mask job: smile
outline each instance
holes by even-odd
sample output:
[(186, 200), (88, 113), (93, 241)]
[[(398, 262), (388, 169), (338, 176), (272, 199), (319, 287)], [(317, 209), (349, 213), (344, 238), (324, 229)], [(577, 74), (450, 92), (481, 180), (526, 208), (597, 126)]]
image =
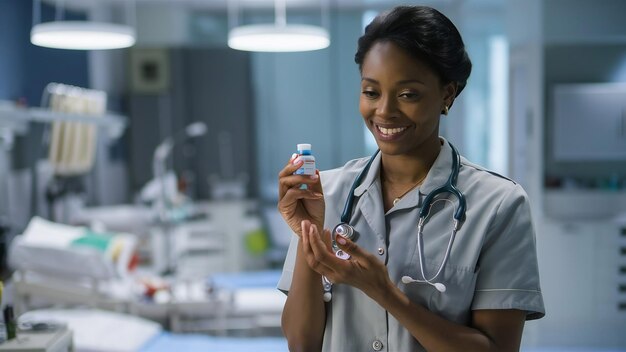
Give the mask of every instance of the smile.
[(406, 130), (408, 127), (388, 128), (383, 127), (376, 125), (376, 127), (380, 133), (386, 136), (390, 137), (398, 134)]

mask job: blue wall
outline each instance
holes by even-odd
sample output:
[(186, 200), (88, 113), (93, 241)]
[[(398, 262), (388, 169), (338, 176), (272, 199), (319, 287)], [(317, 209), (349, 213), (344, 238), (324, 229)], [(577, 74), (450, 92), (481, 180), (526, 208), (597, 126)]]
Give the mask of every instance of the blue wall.
[(360, 76), (354, 60), (354, 53), (362, 28), (361, 11), (347, 11), (332, 14), (330, 28), (332, 43), (329, 48), (317, 51), (297, 53), (253, 53), (252, 58), (253, 86), (256, 118), (258, 174), (253, 177), (259, 181), (260, 196), (266, 201), (274, 201), (277, 196), (277, 175), (295, 150), (298, 143), (311, 143), (318, 170), (324, 170), (339, 167), (351, 159), (366, 156), (363, 121), (358, 109)]
[[(0, 0), (0, 100), (15, 100), (24, 98), (29, 106), (39, 106), (43, 89), (49, 82), (56, 82), (85, 87), (89, 87), (87, 52), (44, 48), (35, 46), (30, 43), (30, 31), (32, 24), (32, 2), (23, 0)], [(18, 139), (13, 157), (15, 168), (21, 168), (30, 166), (40, 153), (39, 147), (41, 143), (41, 124), (31, 124), (31, 129), (29, 134)], [(42, 9), (42, 19), (49, 21), (54, 17), (54, 8), (44, 5)], [(67, 12), (64, 19), (70, 20), (85, 19), (84, 15)]]
[[(56, 82), (88, 87), (88, 65), (86, 52), (43, 48), (35, 46), (30, 43), (30, 31), (32, 24), (32, 2), (21, 0), (0, 0), (0, 99), (7, 99), (12, 100), (24, 97), (30, 106), (39, 106), (41, 94), (46, 84), (50, 82)], [(44, 4), (42, 11), (43, 20), (51, 20), (54, 15), (54, 9)], [(69, 20), (78, 19), (85, 19), (84, 15), (67, 12), (65, 18)]]
[(27, 1), (11, 0), (0, 0), (0, 99), (15, 99), (23, 95), (23, 82), (22, 73), (24, 72), (23, 57), (23, 52), (26, 45), (20, 42), (23, 35), (28, 33), (28, 29), (25, 20), (27, 17), (30, 5)]

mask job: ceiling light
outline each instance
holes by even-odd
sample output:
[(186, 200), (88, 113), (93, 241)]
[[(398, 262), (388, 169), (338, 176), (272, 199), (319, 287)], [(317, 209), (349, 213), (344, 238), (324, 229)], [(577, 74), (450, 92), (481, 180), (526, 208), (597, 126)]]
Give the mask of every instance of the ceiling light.
[(293, 25), (279, 26), (270, 24), (268, 25), (250, 25), (237, 27), (232, 29), (229, 34), (228, 43), (229, 47), (239, 50), (267, 52), (289, 52), (306, 51), (322, 49), (328, 47), (330, 43), (329, 34), (324, 28), (308, 25)]
[(290, 52), (309, 51), (323, 49), (330, 45), (330, 37), (328, 32), (325, 28), (311, 25), (295, 24), (286, 24), (286, 9), (285, 0), (275, 0), (275, 23), (271, 24), (265, 24), (247, 25), (235, 27), (230, 30), (228, 36), (228, 47), (238, 50), (261, 52)]
[[(66, 21), (62, 19), (64, 12), (64, 1), (57, 1), (55, 21), (45, 22), (41, 22), (41, 0), (35, 0), (33, 7), (33, 26), (31, 30), (31, 43), (38, 46), (62, 49), (88, 50), (116, 49), (129, 47), (135, 44), (136, 38), (136, 33), (133, 26), (106, 22), (78, 21)], [(126, 8), (128, 18), (130, 18), (129, 12), (134, 13), (134, 8)]]
[(125, 48), (134, 45), (136, 36), (134, 28), (124, 25), (97, 22), (79, 21), (56, 21), (37, 24), (31, 29), (31, 42), (35, 45), (52, 48), (67, 49), (90, 50), (110, 49)]

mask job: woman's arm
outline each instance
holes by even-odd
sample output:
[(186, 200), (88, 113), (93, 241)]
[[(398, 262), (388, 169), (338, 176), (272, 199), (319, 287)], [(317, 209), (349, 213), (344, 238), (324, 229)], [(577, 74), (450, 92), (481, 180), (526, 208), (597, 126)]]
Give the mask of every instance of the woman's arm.
[(461, 325), (447, 320), (439, 316), (420, 305), (412, 303), (402, 291), (390, 282), (387, 288), (383, 288), (378, 290), (370, 296), (393, 316), (429, 351), (518, 351), (520, 345), (525, 319), (525, 312), (520, 310), (476, 310), (472, 311), (471, 327)]
[[(322, 346), (326, 315), (323, 297), (323, 288), (321, 282), (321, 275), (312, 270), (307, 263), (303, 247), (307, 247), (302, 236), (298, 246), (294, 272), (290, 290), (284, 308), (281, 321), (284, 334), (287, 338), (290, 351), (320, 351)], [(302, 233), (308, 232), (311, 224), (303, 220)]]
[[(307, 263), (307, 248), (302, 237), (302, 233), (311, 229), (311, 221), (321, 228), (324, 221), (325, 204), (318, 171), (312, 176), (296, 175), (292, 174), (304, 163), (294, 155), (279, 173), (279, 197), (278, 208), (285, 221), (300, 238), (297, 249), (291, 284), (283, 311), (281, 323), (284, 334), (287, 338), (290, 351), (317, 351), (321, 350), (326, 317), (321, 280), (321, 276), (309, 267)], [(306, 189), (301, 188), (302, 183), (308, 185)]]

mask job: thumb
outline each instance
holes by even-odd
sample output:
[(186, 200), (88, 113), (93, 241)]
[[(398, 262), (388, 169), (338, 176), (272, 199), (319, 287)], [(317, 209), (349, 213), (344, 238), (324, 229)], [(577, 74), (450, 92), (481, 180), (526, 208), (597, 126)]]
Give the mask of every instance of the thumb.
[(357, 245), (352, 241), (340, 235), (336, 235), (336, 239), (335, 240), (339, 248), (345, 252), (351, 255), (352, 257), (361, 258), (365, 257), (367, 254), (362, 248)]

